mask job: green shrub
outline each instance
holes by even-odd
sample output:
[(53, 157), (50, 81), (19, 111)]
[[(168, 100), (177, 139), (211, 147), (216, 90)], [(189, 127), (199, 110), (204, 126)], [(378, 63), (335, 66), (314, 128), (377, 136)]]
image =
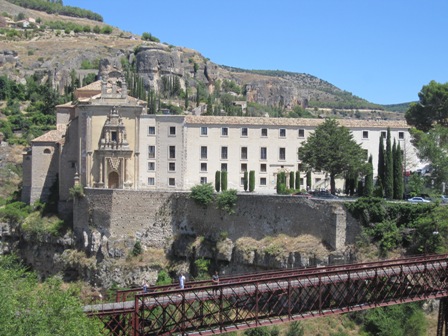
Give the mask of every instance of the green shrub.
[(143, 249), (140, 241), (136, 241), (133, 248), (132, 252), (132, 256), (134, 256), (134, 257), (139, 255), (143, 253)]
[(191, 188), (191, 192), (190, 197), (191, 198), (198, 204), (204, 206), (202, 207), (207, 207), (209, 204), (213, 202), (214, 198), (214, 192), (213, 187), (211, 183), (205, 183), (207, 184), (203, 184), (197, 185)]
[(158, 273), (157, 279), (156, 281), (156, 285), (167, 285), (172, 283), (172, 280), (168, 273), (164, 270), (160, 270)]
[(237, 190), (235, 189), (224, 190), (221, 194), (220, 193), (217, 197), (217, 205), (218, 209), (222, 210), (228, 213), (228, 214), (232, 214), (235, 213), (234, 208), (236, 204), (237, 200)]
[(301, 322), (297, 321), (293, 321), (289, 326), (286, 336), (303, 336), (304, 334), (304, 330), (302, 325)]
[(82, 198), (85, 196), (83, 187), (80, 183), (76, 184), (72, 187), (69, 190), (70, 199), (77, 199)]

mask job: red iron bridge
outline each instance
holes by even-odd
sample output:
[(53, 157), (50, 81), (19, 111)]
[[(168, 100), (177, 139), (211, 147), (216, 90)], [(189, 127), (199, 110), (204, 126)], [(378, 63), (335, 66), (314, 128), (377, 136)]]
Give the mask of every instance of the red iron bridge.
[(150, 293), (143, 294), (140, 289), (117, 291), (116, 302), (87, 306), (83, 308), (89, 316), (100, 318), (110, 335), (150, 336), (163, 335), (211, 335), (306, 319), (358, 311), (379, 307), (431, 299), (440, 299), (437, 336), (448, 335), (448, 255), (427, 255), (423, 256), (355, 264), (287, 270), (279, 270), (221, 278), (219, 285), (212, 285), (210, 280), (187, 283), (187, 288), (180, 290), (175, 284), (171, 285), (150, 287)]

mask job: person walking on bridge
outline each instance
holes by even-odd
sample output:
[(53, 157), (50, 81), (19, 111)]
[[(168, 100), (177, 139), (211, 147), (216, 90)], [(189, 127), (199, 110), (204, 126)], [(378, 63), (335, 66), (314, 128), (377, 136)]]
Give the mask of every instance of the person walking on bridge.
[[(214, 286), (220, 285), (219, 284), (219, 275), (218, 271), (215, 271), (215, 272), (212, 277), (212, 282)], [(218, 288), (216, 287), (214, 288), (213, 289), (213, 294), (216, 294), (218, 290)]]

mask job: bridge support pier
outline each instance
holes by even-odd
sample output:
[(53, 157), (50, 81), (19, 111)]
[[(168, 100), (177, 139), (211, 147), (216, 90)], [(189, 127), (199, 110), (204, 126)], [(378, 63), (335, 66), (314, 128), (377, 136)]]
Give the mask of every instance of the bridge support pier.
[(448, 336), (448, 297), (443, 297), (445, 298), (440, 299), (438, 318), (437, 336)]

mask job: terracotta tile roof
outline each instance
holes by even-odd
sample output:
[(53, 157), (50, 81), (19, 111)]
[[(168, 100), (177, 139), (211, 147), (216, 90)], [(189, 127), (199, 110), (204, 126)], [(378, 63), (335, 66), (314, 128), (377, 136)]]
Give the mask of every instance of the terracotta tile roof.
[[(185, 123), (193, 125), (195, 124), (200, 125), (204, 124), (209, 125), (248, 125), (298, 127), (315, 127), (322, 123), (326, 119), (296, 118), (277, 118), (255, 117), (239, 117), (217, 116), (201, 116), (187, 115), (185, 118)], [(338, 123), (348, 128), (402, 128), (407, 129), (411, 127), (404, 120), (371, 120), (349, 119), (337, 119)]]
[(62, 139), (63, 141), (63, 134), (65, 133), (57, 130), (52, 130), (32, 140), (33, 143), (38, 142), (60, 142)]

